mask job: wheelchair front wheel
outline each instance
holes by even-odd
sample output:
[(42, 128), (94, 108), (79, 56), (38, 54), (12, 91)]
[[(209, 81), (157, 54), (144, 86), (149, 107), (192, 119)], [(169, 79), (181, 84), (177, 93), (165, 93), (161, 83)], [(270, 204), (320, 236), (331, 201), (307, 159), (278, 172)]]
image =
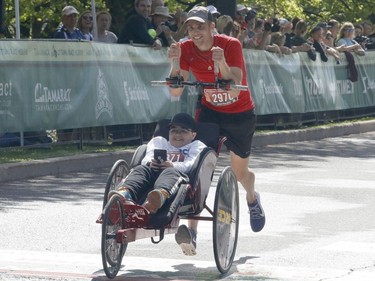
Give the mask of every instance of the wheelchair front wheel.
[(130, 170), (129, 166), (125, 160), (119, 160), (115, 162), (115, 163), (112, 167), (107, 179), (106, 184), (104, 195), (103, 204), (103, 210), (106, 205), (108, 201), (108, 194), (111, 190), (115, 190), (117, 185), (128, 175)]
[(216, 191), (214, 204), (213, 227), (213, 241), (214, 255), (217, 268), (223, 274), (227, 273), (231, 268), (235, 254), (238, 238), (239, 216), (239, 199), (237, 179), (231, 167), (226, 167), (221, 174), (219, 178)]
[(102, 232), (101, 249), (103, 268), (108, 278), (115, 278), (121, 266), (122, 258), (125, 253), (127, 247), (127, 243), (117, 243), (117, 234), (118, 230), (125, 228), (125, 220), (124, 209), (121, 197), (118, 195), (113, 195), (104, 209), (102, 219)]

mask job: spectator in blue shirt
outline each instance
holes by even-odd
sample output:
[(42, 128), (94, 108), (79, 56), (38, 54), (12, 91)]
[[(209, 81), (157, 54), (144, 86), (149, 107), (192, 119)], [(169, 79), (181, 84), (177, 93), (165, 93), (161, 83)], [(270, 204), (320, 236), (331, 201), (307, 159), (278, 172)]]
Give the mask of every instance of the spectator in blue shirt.
[(81, 32), (76, 26), (78, 21), (78, 15), (79, 13), (74, 6), (67, 6), (63, 8), (62, 13), (62, 25), (59, 26), (55, 32), (53, 37), (57, 39), (78, 40), (85, 40), (85, 38)]

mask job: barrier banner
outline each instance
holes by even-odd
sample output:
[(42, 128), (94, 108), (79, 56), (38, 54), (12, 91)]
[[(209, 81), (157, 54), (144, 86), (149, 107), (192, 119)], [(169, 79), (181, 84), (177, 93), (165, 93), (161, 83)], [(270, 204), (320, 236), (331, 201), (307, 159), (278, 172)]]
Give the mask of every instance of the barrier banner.
[[(48, 41), (21, 41), (3, 40), (0, 49), (0, 132), (37, 131), (41, 130), (90, 127), (107, 125), (148, 123), (171, 116), (178, 112), (193, 113), (197, 97), (195, 88), (186, 88), (181, 98), (171, 98), (167, 86), (151, 87), (151, 80), (163, 80), (168, 76), (170, 68), (165, 49), (156, 51), (150, 48), (92, 42)], [(319, 56), (316, 61), (311, 61), (304, 52), (281, 57), (264, 51), (244, 50), (244, 56), (247, 64), (249, 85), (256, 105), (256, 112), (260, 115), (283, 113), (299, 113), (334, 110), (371, 106), (375, 106), (375, 52), (369, 52), (363, 57), (354, 56), (358, 73), (358, 82), (353, 82), (348, 79), (348, 69), (346, 59), (342, 55), (342, 64), (337, 65), (331, 57), (328, 62), (321, 62)]]

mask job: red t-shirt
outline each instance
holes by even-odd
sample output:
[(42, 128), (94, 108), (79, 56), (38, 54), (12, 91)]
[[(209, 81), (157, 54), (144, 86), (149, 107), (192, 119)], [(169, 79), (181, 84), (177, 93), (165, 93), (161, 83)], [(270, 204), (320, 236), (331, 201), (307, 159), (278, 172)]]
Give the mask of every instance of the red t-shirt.
[[(192, 72), (197, 81), (208, 82), (215, 82), (214, 65), (211, 51), (200, 51), (190, 39), (181, 43), (181, 53), (180, 65), (181, 69)], [(211, 102), (207, 100), (206, 95), (203, 96), (202, 101), (203, 105), (213, 110), (228, 113), (238, 113), (254, 109), (254, 103), (251, 96), (250, 90), (241, 91), (239, 96), (236, 98), (231, 98), (226, 91), (218, 91), (215, 89), (205, 89), (205, 93), (211, 93)], [(213, 45), (223, 49), (227, 64), (231, 67), (238, 67), (242, 69), (242, 85), (247, 85), (247, 78), (246, 69), (243, 57), (241, 43), (235, 38), (224, 35), (214, 35), (214, 41)], [(219, 72), (219, 78), (222, 76)]]

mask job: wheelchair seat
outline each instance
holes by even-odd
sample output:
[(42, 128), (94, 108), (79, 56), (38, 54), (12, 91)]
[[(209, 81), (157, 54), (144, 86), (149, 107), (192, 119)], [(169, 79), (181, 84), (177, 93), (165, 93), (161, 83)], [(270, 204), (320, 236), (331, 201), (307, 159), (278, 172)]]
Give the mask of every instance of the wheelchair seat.
[[(202, 211), (206, 197), (207, 197), (213, 174), (216, 164), (219, 146), (219, 126), (214, 123), (197, 122), (197, 135), (195, 139), (204, 142), (207, 147), (200, 153), (191, 170), (188, 174), (190, 183), (181, 185), (178, 192), (172, 200), (168, 200), (164, 206), (155, 214), (151, 215), (147, 228), (162, 228), (171, 223), (176, 213), (184, 215), (197, 214)], [(161, 136), (168, 139), (169, 135), (169, 127), (170, 119), (162, 119), (157, 124), (153, 136)], [(133, 156), (130, 166), (132, 168), (140, 164), (146, 153), (147, 145), (143, 143), (136, 151)]]

